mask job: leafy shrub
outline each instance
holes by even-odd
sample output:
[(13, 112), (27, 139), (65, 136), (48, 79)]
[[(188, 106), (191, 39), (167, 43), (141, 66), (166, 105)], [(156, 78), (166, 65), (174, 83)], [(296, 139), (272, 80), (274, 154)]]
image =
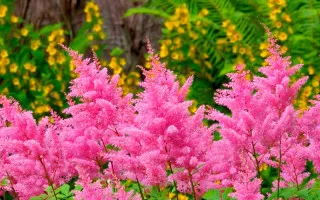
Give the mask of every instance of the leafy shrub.
[[(310, 78), (305, 88), (301, 91), (296, 103), (300, 108), (306, 109), (308, 104), (307, 99), (320, 92), (318, 88), (320, 78), (318, 73), (320, 64), (319, 50), (320, 44), (318, 39), (320, 33), (318, 16), (320, 11), (320, 5), (318, 1), (307, 2), (303, 0), (289, 1), (268, 0), (264, 1), (256, 0), (251, 1), (233, 0), (149, 0), (143, 7), (130, 9), (125, 16), (142, 13), (161, 17), (164, 21), (163, 32), (161, 43), (160, 54), (171, 69), (177, 72), (182, 81), (191, 74), (195, 74), (195, 81), (189, 96), (200, 104), (212, 104), (212, 88), (219, 88), (225, 80), (223, 75), (234, 70), (233, 65), (244, 64), (246, 69), (250, 69), (253, 73), (257, 73), (257, 66), (265, 66), (264, 60), (268, 55), (268, 43), (264, 37), (262, 24), (268, 25), (281, 45), (281, 52), (291, 54), (294, 63), (305, 63), (305, 66), (296, 77), (308, 74)], [(203, 93), (208, 95), (197, 95)]]

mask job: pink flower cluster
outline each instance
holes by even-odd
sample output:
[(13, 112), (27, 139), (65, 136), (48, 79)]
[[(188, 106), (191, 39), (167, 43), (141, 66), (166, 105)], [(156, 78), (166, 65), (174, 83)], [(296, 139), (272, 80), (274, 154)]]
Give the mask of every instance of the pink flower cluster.
[[(270, 56), (265, 60), (270, 64), (259, 69), (263, 76), (254, 76), (252, 80), (247, 78), (249, 71), (244, 70), (243, 66), (237, 66), (237, 72), (228, 75), (231, 81), (215, 93), (214, 101), (230, 110), (230, 114), (225, 114), (213, 109), (207, 109), (201, 105), (193, 115), (189, 111), (192, 102), (185, 99), (192, 80), (192, 76), (181, 87), (175, 75), (162, 64), (149, 45), (152, 69), (143, 71), (145, 79), (140, 86), (145, 90), (134, 98), (131, 94), (124, 96), (118, 85), (118, 76), (109, 77), (106, 68), (101, 68), (96, 58), (91, 62), (75, 52), (68, 50), (74, 61), (78, 77), (71, 82), (70, 92), (67, 97), (69, 101), (69, 107), (65, 111), (70, 117), (63, 119), (52, 113), (51, 120), (44, 118), (37, 124), (31, 112), (23, 111), (15, 101), (2, 97), (0, 112), (0, 180), (5, 179), (8, 183), (0, 189), (8, 191), (17, 199), (28, 199), (44, 192), (47, 187), (55, 189), (75, 176), (79, 177), (78, 184), (82, 184), (83, 190), (75, 192), (75, 199), (142, 199), (145, 192), (140, 187), (140, 194), (126, 192), (120, 181), (129, 179), (145, 187), (153, 186), (160, 187), (174, 186), (179, 192), (188, 193), (198, 199), (207, 191), (214, 188), (234, 187), (235, 191), (230, 195), (238, 199), (264, 199), (260, 191), (262, 180), (260, 179), (261, 167), (266, 166), (278, 169), (278, 177), (274, 182), (274, 190), (284, 187), (300, 185), (309, 174), (305, 170), (306, 160), (312, 160), (316, 169), (320, 172), (320, 157), (317, 153), (320, 149), (320, 95), (312, 102), (313, 106), (303, 113), (295, 109), (293, 103), (300, 88), (307, 81), (306, 76), (292, 83), (290, 77), (300, 69), (301, 65), (291, 66), (289, 57), (283, 58), (275, 41), (269, 32)], [(222, 140), (214, 141), (213, 131), (217, 131), (222, 135)], [(210, 127), (204, 125), (203, 119), (214, 120)], [(104, 186), (101, 181), (108, 182)]]

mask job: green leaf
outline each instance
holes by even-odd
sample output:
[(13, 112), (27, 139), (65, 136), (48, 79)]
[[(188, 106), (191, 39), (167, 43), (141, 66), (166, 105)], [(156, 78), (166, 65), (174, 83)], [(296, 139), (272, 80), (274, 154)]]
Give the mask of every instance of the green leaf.
[(59, 24), (48, 25), (44, 27), (41, 29), (40, 29), (39, 33), (40, 35), (44, 34), (47, 35), (53, 31), (62, 27), (62, 24), (61, 23), (57, 23)]
[(70, 191), (70, 186), (67, 184), (65, 184), (61, 186), (60, 189), (60, 190), (62, 194), (69, 195)]
[(220, 200), (220, 192), (218, 190), (214, 189), (215, 190), (210, 190), (204, 194), (202, 198), (206, 200)]
[(110, 54), (110, 56), (121, 56), (122, 53), (123, 55), (124, 51), (118, 47), (117, 47), (113, 49), (112, 50)]
[(127, 11), (124, 15), (123, 17), (125, 18), (136, 14), (148, 14), (156, 16), (158, 16), (162, 17), (166, 19), (170, 17), (171, 16), (166, 13), (160, 10), (153, 9), (151, 8), (140, 7), (138, 8), (132, 8)]

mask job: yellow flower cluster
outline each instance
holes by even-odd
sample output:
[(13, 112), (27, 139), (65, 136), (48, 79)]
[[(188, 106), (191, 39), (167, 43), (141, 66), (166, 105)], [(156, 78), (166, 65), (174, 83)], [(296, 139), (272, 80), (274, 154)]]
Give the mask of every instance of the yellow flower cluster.
[(132, 71), (127, 74), (123, 70), (126, 64), (126, 62), (124, 58), (121, 58), (113, 56), (114, 57), (111, 57), (110, 63), (107, 65), (112, 69), (113, 73), (114, 74), (118, 74), (120, 75), (120, 79), (118, 84), (122, 87), (123, 91), (124, 94), (128, 94), (128, 93), (133, 91), (138, 85), (140, 81), (140, 75), (138, 72)]
[(6, 16), (8, 9), (9, 8), (5, 5), (0, 5), (0, 18), (4, 18)]
[[(48, 37), (48, 40), (49, 44), (47, 48), (46, 49), (48, 56), (47, 60), (50, 66), (53, 66), (57, 64), (57, 63), (60, 64), (60, 65), (65, 63), (66, 62), (66, 58), (65, 55), (57, 50), (58, 44), (63, 44), (65, 41), (64, 30), (60, 28), (61, 29), (59, 29), (52, 31)], [(32, 45), (34, 45), (34, 48), (39, 44), (36, 42)]]
[(187, 25), (189, 22), (189, 11), (185, 3), (181, 7), (177, 7), (175, 10), (175, 11), (174, 15), (169, 18), (164, 24), (166, 28), (170, 31), (171, 31), (176, 28), (179, 33), (184, 33), (185, 31), (185, 29), (180, 25)]
[(242, 38), (241, 32), (240, 34), (236, 29), (236, 26), (233, 24), (232, 24), (230, 20), (227, 20), (222, 22), (222, 27), (226, 29), (226, 35), (228, 40), (232, 43), (234, 43), (241, 40)]
[(10, 60), (7, 50), (3, 49), (1, 50), (0, 51), (0, 74), (2, 75), (6, 74), (7, 70), (8, 69), (6, 69), (9, 64), (10, 64)]
[[(188, 200), (189, 199), (188, 196), (187, 196), (183, 194), (178, 194), (178, 198), (177, 199), (182, 200)], [(169, 199), (176, 199), (176, 198), (176, 194), (174, 193), (169, 193), (168, 196)]]
[(293, 34), (293, 30), (291, 26), (289, 25), (291, 22), (292, 21), (290, 15), (287, 13), (285, 11), (287, 4), (286, 0), (268, 0), (268, 5), (270, 9), (269, 16), (269, 17), (272, 22), (273, 26), (277, 29), (279, 30), (275, 31), (275, 36), (281, 41), (286, 41), (288, 37), (288, 33), (291, 34)]
[(308, 74), (310, 81), (309, 79), (310, 84), (309, 84), (302, 89), (299, 95), (299, 97), (296, 103), (297, 103), (298, 108), (303, 111), (307, 109), (308, 107), (308, 102), (312, 97), (313, 95), (318, 94), (319, 94), (320, 90), (319, 88), (320, 82), (320, 75), (316, 74), (316, 71), (314, 67), (315, 66), (309, 65), (307, 69), (308, 69)]
[[(104, 40), (106, 36), (102, 28), (103, 22), (102, 15), (101, 17), (99, 6), (95, 3), (91, 1), (90, 1), (88, 2), (87, 2), (84, 10), (86, 18), (86, 23), (91, 25), (92, 27), (91, 26), (92, 31), (88, 34), (88, 39), (89, 41), (93, 41), (97, 39)], [(98, 50), (99, 48), (99, 46), (95, 44), (93, 45), (92, 46), (93, 50)]]
[[(208, 24), (203, 18), (210, 14), (209, 10), (205, 8), (200, 11), (196, 16), (191, 16), (186, 4), (183, 4), (175, 8), (175, 11), (172, 16), (165, 21), (164, 25), (167, 30), (167, 34), (164, 34), (164, 38), (161, 42), (159, 57), (163, 58), (167, 58), (169, 63), (171, 60), (172, 62), (183, 61), (190, 59), (195, 63), (200, 66), (205, 66), (201, 70), (205, 73), (205, 68), (212, 69), (212, 65), (208, 60), (209, 56), (205, 52), (211, 48), (207, 43), (206, 49), (199, 49), (196, 45), (192, 44), (184, 43), (183, 40), (188, 40), (193, 41), (201, 39), (201, 37), (206, 37)], [(184, 76), (187, 76), (191, 75), (191, 71), (186, 68), (183, 71)], [(197, 19), (192, 21), (191, 18)], [(190, 50), (186, 52), (186, 48)]]

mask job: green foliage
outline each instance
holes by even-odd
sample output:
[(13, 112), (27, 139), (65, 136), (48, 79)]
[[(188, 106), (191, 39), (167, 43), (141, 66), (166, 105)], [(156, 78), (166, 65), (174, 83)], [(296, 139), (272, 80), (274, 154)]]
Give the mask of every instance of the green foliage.
[(22, 19), (20, 19), (12, 13), (14, 4), (13, 0), (2, 0), (0, 3), (0, 93), (14, 98), (18, 100), (24, 109), (33, 110), (36, 116), (40, 117), (52, 109), (59, 112), (67, 105), (64, 96), (64, 92), (67, 92), (69, 82), (74, 76), (71, 61), (59, 44), (63, 44), (83, 53), (89, 48), (94, 49), (99, 56), (103, 49), (97, 43), (98, 40), (104, 39), (105, 35), (102, 31), (101, 25), (102, 21), (96, 5), (92, 2), (88, 2), (85, 9), (86, 16), (86, 20), (80, 28), (78, 33), (74, 36), (71, 33), (64, 29), (64, 25), (60, 23), (45, 26), (38, 30), (34, 28), (32, 24), (25, 23)]
[(234, 198), (229, 197), (229, 194), (234, 190), (231, 188), (225, 188), (221, 191), (220, 191), (216, 189), (209, 190), (209, 191), (205, 193), (202, 197), (202, 199), (207, 200), (231, 200)]
[[(63, 184), (58, 188), (53, 191), (51, 186), (46, 189), (46, 193), (35, 197), (33, 197), (29, 200), (41, 200), (45, 199), (50, 200), (57, 200), (55, 199), (64, 200), (72, 200), (73, 198), (73, 194), (71, 190), (70, 189), (70, 185), (66, 184)], [(76, 190), (79, 190), (79, 188), (76, 188)]]
[(311, 187), (306, 187), (306, 184), (302, 184), (302, 185), (298, 187), (294, 187), (282, 188), (279, 190), (279, 194), (278, 195), (278, 191), (274, 191), (267, 199), (268, 200), (274, 199), (278, 199), (278, 197), (286, 199), (295, 198), (297, 198), (309, 200), (315, 200), (320, 198), (320, 183), (318, 179)]
[(188, 76), (193, 74), (198, 82), (191, 90), (190, 97), (202, 103), (210, 104), (212, 97), (212, 93), (208, 93), (204, 99), (210, 99), (210, 101), (204, 101), (196, 94), (200, 89), (210, 86), (215, 90), (225, 82), (224, 75), (234, 70), (233, 65), (243, 64), (254, 73), (258, 73), (257, 68), (265, 64), (264, 59), (268, 56), (266, 39), (263, 24), (269, 27), (282, 47), (281, 51), (292, 56), (293, 63), (305, 63), (301, 76), (308, 73), (311, 77), (308, 83), (310, 87), (301, 93), (297, 105), (304, 110), (307, 105), (307, 100), (312, 94), (320, 92), (318, 88), (320, 77), (316, 72), (320, 71), (320, 40), (316, 39), (320, 37), (320, 2), (300, 0), (291, 1), (283, 0), (252, 0), (248, 1), (238, 0), (149, 0), (143, 7), (130, 9), (125, 16), (136, 14), (148, 14), (163, 18), (164, 22), (162, 33), (160, 56), (179, 75), (182, 81)]

